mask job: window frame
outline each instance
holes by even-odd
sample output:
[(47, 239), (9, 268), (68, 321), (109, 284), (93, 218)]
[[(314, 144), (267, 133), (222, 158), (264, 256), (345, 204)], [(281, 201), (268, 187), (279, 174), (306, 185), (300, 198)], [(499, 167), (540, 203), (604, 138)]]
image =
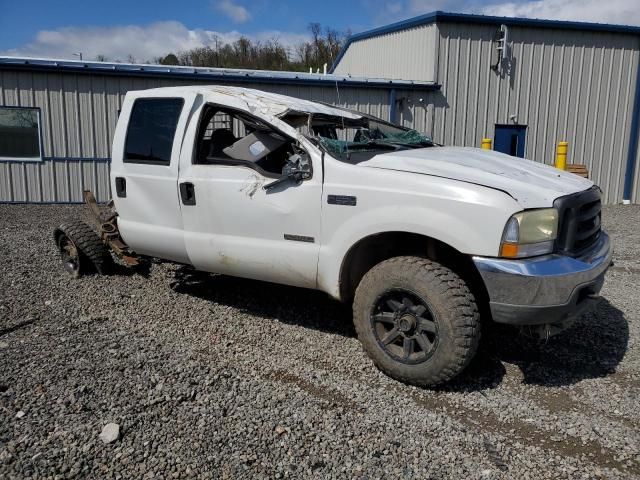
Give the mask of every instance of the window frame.
[(4, 108), (9, 109), (35, 110), (37, 114), (38, 132), (38, 147), (39, 155), (36, 157), (26, 157), (4, 156), (0, 154), (0, 161), (35, 162), (42, 162), (44, 159), (43, 150), (44, 146), (42, 130), (42, 111), (41, 107), (29, 106), (7, 105), (0, 105), (0, 109)]
[[(127, 124), (124, 144), (122, 154), (122, 160), (123, 164), (128, 164), (151, 165), (167, 167), (171, 167), (171, 158), (173, 151), (177, 129), (180, 119), (184, 112), (185, 98), (177, 96), (173, 97), (165, 97), (139, 97), (134, 100), (128, 115)], [(131, 159), (127, 158), (127, 144), (129, 136), (130, 124), (136, 103), (142, 100), (180, 100), (181, 106), (173, 136), (171, 148), (171, 155), (168, 161), (154, 160)]]
[[(299, 148), (306, 150), (298, 141), (289, 134), (284, 132), (269, 122), (256, 116), (248, 111), (211, 102), (206, 102), (203, 106), (199, 117), (195, 141), (192, 154), (192, 165), (205, 166), (215, 166), (215, 165), (244, 167), (256, 171), (264, 177), (274, 179), (279, 179), (283, 174), (273, 173), (265, 170), (254, 162), (246, 160), (228, 159), (216, 157), (216, 160), (208, 163), (201, 163), (197, 161), (198, 149), (197, 142), (200, 141), (200, 133), (207, 126), (203, 125), (204, 117), (207, 107), (212, 107), (232, 113), (236, 112), (241, 116), (246, 116), (256, 120), (256, 123), (260, 123), (268, 125), (274, 132), (279, 134), (299, 145)], [(313, 177), (313, 168), (310, 176)]]

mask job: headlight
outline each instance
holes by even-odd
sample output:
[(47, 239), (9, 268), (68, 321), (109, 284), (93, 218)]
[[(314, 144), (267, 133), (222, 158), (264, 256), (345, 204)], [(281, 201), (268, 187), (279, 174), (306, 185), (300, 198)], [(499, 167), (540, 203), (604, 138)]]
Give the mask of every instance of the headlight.
[(510, 218), (505, 227), (500, 248), (500, 256), (508, 258), (520, 258), (552, 253), (558, 229), (558, 213), (555, 208), (546, 209), (530, 210), (517, 213)]

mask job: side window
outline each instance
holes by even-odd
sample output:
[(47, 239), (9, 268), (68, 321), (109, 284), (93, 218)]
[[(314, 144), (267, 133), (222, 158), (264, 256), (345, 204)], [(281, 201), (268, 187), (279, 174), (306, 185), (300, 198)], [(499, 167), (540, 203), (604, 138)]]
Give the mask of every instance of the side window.
[(207, 105), (203, 110), (200, 121), (194, 160), (195, 164), (218, 164), (247, 166), (259, 171), (266, 176), (280, 176), (290, 156), (296, 152), (295, 143), (292, 139), (282, 134), (269, 125), (247, 113), (213, 105)]
[(130, 116), (125, 143), (124, 158), (124, 163), (142, 163), (168, 166), (170, 163), (174, 137), (179, 118), (184, 102), (182, 98), (144, 98), (135, 100)]
[(0, 158), (27, 160), (41, 160), (39, 112), (38, 108), (10, 107), (0, 107)]

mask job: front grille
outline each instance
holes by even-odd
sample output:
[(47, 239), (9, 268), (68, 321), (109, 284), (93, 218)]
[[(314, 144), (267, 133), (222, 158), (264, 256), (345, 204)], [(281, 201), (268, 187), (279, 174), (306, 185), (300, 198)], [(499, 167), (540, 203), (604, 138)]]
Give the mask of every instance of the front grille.
[(595, 186), (588, 190), (556, 199), (553, 206), (559, 210), (559, 231), (556, 243), (559, 252), (566, 255), (577, 256), (586, 250), (598, 240), (601, 230), (601, 196), (599, 188)]

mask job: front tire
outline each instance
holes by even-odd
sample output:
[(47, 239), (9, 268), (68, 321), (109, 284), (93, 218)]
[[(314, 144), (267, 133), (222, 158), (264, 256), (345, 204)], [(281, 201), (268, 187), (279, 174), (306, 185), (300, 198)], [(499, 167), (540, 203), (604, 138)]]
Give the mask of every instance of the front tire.
[(365, 274), (356, 291), (353, 306), (354, 324), (360, 341), (365, 351), (379, 369), (394, 379), (417, 386), (434, 386), (449, 381), (463, 370), (475, 355), (480, 337), (480, 326), (478, 310), (475, 300), (465, 282), (454, 272), (436, 262), (424, 258), (407, 256), (391, 258), (377, 265)]

